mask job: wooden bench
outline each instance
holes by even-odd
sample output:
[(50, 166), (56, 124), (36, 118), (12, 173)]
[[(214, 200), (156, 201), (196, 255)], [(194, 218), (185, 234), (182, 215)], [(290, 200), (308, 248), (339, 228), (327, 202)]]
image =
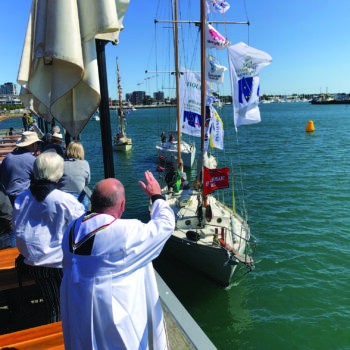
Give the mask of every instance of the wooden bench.
[(7, 348), (13, 348), (19, 350), (57, 350), (61, 349), (64, 350), (62, 323), (60, 322), (50, 324), (20, 331), (3, 335), (0, 335), (0, 349)]
[(8, 143), (0, 143), (0, 148), (16, 148), (16, 142), (12, 142), (12, 143), (10, 142), (6, 142)]
[(21, 139), (21, 137), (7, 137), (9, 136), (1, 138), (0, 137), (0, 142), (3, 143), (15, 143)]
[[(8, 249), (0, 250), (0, 291), (9, 290), (9, 289), (18, 288), (19, 286), (17, 271), (15, 268), (15, 260), (19, 254), (18, 248), (10, 248)], [(26, 274), (22, 274), (22, 286), (26, 286), (30, 285), (35, 284), (34, 280), (30, 276)]]
[(0, 155), (4, 155), (6, 156), (7, 154), (12, 152), (13, 151), (15, 147), (9, 147), (11, 148), (6, 148), (0, 149)]

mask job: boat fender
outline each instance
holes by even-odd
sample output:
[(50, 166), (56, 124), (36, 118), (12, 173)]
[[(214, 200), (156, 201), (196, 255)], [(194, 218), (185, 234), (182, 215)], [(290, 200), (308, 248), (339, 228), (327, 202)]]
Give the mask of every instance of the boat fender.
[(224, 239), (220, 238), (219, 241), (221, 245), (221, 246), (230, 251), (234, 250), (233, 249), (230, 245), (225, 242)]
[(212, 210), (210, 204), (206, 206), (205, 211), (205, 217), (208, 222), (210, 222), (213, 218)]
[(203, 218), (203, 216), (202, 205), (199, 205), (197, 209), (197, 210), (196, 214), (199, 222), (201, 222)]
[(189, 240), (197, 242), (200, 238), (200, 234), (198, 232), (194, 231), (187, 231), (186, 234), (187, 239), (189, 239)]
[(165, 168), (160, 166), (157, 166), (156, 171), (159, 172), (164, 172), (165, 170)]

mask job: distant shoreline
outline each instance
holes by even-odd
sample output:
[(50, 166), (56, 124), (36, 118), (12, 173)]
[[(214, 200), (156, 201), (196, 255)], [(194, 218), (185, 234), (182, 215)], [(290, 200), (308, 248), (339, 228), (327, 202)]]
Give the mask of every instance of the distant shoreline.
[[(124, 111), (125, 110), (127, 109), (132, 110), (133, 108), (137, 109), (141, 109), (158, 108), (163, 108), (172, 107), (176, 107), (176, 105), (174, 104), (166, 104), (164, 105), (134, 105), (133, 107), (123, 106)], [(118, 110), (119, 108), (119, 106), (110, 106), (110, 110)]]
[(4, 120), (9, 119), (22, 118), (23, 114), (23, 113), (19, 114), (4, 114), (0, 115), (0, 122), (2, 122)]

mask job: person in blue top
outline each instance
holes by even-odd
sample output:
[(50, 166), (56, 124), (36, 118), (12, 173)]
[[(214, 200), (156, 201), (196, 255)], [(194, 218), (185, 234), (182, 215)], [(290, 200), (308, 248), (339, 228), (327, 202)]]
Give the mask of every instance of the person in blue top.
[(38, 143), (41, 141), (35, 132), (25, 131), (22, 135), (20, 141), (16, 143), (17, 148), (13, 152), (9, 153), (3, 161), (0, 168), (0, 179), (8, 196), (9, 196), (12, 206), (16, 197), (29, 188), (31, 180), (33, 177), (33, 167), (36, 157), (35, 159), (34, 153), (36, 152)]

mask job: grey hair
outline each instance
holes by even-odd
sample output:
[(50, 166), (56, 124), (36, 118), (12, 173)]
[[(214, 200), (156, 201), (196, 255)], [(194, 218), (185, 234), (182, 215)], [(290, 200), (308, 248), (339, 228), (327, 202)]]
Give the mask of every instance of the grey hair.
[(61, 156), (54, 152), (45, 152), (40, 154), (35, 161), (34, 166), (34, 178), (37, 180), (48, 180), (54, 182), (58, 180), (63, 176), (64, 168), (64, 162)]

